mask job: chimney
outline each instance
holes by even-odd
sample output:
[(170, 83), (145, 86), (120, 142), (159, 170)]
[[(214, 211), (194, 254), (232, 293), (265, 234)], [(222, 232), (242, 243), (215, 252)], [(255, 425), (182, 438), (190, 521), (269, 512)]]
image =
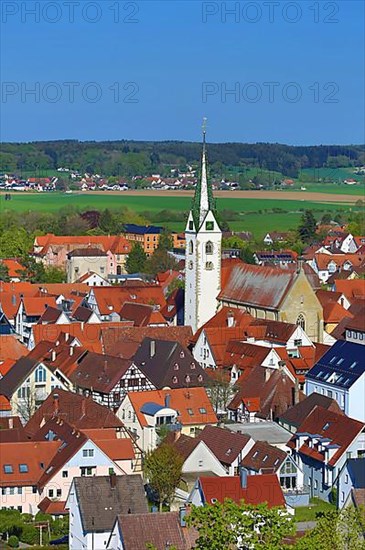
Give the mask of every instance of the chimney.
[(59, 395), (60, 394), (57, 393), (53, 394), (53, 405), (54, 413), (56, 416), (59, 412)]
[(170, 394), (166, 394), (165, 399), (165, 406), (166, 408), (170, 408), (171, 395)]
[(72, 346), (70, 346), (69, 351), (69, 355), (72, 356), (74, 352), (74, 347)]
[(156, 344), (155, 340), (151, 340), (150, 343), (150, 356), (151, 358), (154, 357), (154, 356), (156, 352)]
[(111, 468), (109, 471), (109, 477), (110, 485), (111, 489), (115, 489), (116, 487), (116, 475), (113, 469)]
[(227, 326), (229, 327), (233, 327), (234, 325), (234, 316), (231, 310), (227, 314)]
[(86, 399), (84, 396), (81, 403), (81, 410), (82, 414), (81, 417), (84, 417), (86, 414)]
[(295, 378), (294, 396), (294, 400), (293, 405), (295, 405), (299, 403), (299, 383), (297, 378)]
[(240, 480), (242, 490), (247, 488), (247, 478), (248, 474), (246, 469), (243, 467), (241, 467), (240, 470)]

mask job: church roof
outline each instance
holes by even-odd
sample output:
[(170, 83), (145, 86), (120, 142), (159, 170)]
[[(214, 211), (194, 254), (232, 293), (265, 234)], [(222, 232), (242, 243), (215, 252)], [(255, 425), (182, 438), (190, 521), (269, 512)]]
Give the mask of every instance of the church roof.
[(205, 122), (204, 120), (203, 131), (203, 150), (202, 155), (201, 176), (197, 183), (191, 209), (195, 226), (197, 230), (201, 227), (208, 212), (211, 211), (215, 214), (215, 202), (213, 196), (212, 189), (208, 182), (206, 154), (206, 137)]
[(218, 297), (219, 300), (245, 304), (255, 306), (259, 306), (272, 309), (278, 309), (292, 284), (297, 276), (296, 272), (289, 272), (268, 267), (240, 263), (234, 266), (229, 276)]

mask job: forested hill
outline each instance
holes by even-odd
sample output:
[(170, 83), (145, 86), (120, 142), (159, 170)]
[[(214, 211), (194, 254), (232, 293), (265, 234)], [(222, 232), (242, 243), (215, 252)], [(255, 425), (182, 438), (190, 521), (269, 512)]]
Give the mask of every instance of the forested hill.
[[(201, 143), (173, 141), (159, 142), (114, 141), (106, 142), (82, 142), (74, 140), (21, 143), (2, 143), (0, 155), (0, 172), (15, 173), (32, 170), (46, 170), (64, 167), (85, 172), (98, 173), (106, 175), (119, 175), (130, 176), (158, 172), (166, 175), (172, 167), (184, 169), (187, 164), (196, 165), (199, 161), (201, 150)], [(235, 167), (239, 170), (252, 167), (279, 172), (287, 176), (296, 177), (301, 169), (306, 168), (361, 166), (365, 164), (365, 156), (364, 147), (360, 145), (297, 146), (263, 143), (250, 144), (240, 143), (223, 143), (221, 144), (209, 144), (209, 158), (210, 166), (218, 171), (223, 167)]]

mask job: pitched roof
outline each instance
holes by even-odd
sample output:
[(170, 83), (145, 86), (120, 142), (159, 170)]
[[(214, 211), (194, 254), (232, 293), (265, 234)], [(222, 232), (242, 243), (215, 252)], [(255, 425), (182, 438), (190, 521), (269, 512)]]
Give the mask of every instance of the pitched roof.
[(26, 380), (36, 367), (38, 365), (38, 361), (28, 356), (26, 357), (21, 357), (4, 376), (0, 380), (0, 394), (5, 396), (10, 399), (21, 384)]
[[(330, 466), (335, 466), (337, 462), (349, 446), (365, 427), (365, 423), (350, 418), (345, 415), (336, 413), (319, 406), (316, 406), (300, 425), (297, 431), (288, 444), (291, 447), (295, 446), (295, 441), (301, 434), (305, 435), (309, 434), (318, 439), (322, 438), (330, 441), (331, 446), (338, 446), (338, 448), (332, 457), (328, 462)], [(308, 440), (298, 449), (302, 453), (312, 457), (319, 461), (324, 462), (325, 459), (324, 452), (320, 450), (317, 444), (310, 446)]]
[(125, 302), (129, 302), (153, 305), (159, 306), (161, 308), (165, 306), (166, 302), (162, 288), (158, 285), (152, 284), (143, 286), (138, 285), (130, 286), (104, 287), (93, 287), (90, 292), (94, 294), (99, 311), (101, 315), (110, 315), (113, 311), (119, 313)]
[(279, 270), (274, 268), (254, 265), (243, 264), (238, 265), (233, 268), (226, 284), (222, 289), (218, 297), (219, 300), (256, 306), (260, 306), (276, 310), (279, 308), (288, 291), (293, 284), (296, 278), (296, 273)]
[(276, 473), (287, 457), (287, 453), (284, 451), (264, 441), (257, 441), (242, 460), (241, 465), (250, 470), (262, 473)]
[(225, 464), (232, 464), (236, 459), (250, 440), (250, 436), (243, 434), (239, 434), (232, 432), (227, 429), (214, 426), (205, 426), (202, 432), (198, 435), (198, 439), (204, 442), (218, 459), (221, 462)]
[(166, 320), (162, 316), (160, 312), (156, 311), (153, 306), (146, 304), (133, 303), (129, 302), (125, 302), (122, 307), (119, 313), (121, 320), (133, 321), (133, 326), (148, 326), (152, 324), (162, 324), (167, 325)]
[[(88, 532), (103, 532), (112, 530), (116, 516), (120, 514), (127, 514), (148, 513), (148, 508), (144, 490), (142, 477), (136, 473), (132, 475), (108, 476), (78, 477), (74, 478), (74, 485), (82, 523), (84, 530)], [(112, 482), (111, 478), (114, 478), (115, 487), (112, 487)]]
[(276, 474), (260, 474), (258, 475), (247, 475), (247, 488), (242, 488), (241, 483), (240, 476), (210, 477), (200, 477), (199, 482), (206, 503), (211, 504), (217, 501), (222, 502), (227, 498), (231, 499), (238, 504), (243, 500), (247, 504), (257, 505), (266, 502), (269, 507), (280, 506), (285, 506), (285, 501), (281, 487)]
[(208, 381), (207, 375), (188, 349), (177, 342), (145, 338), (133, 357), (133, 361), (152, 383), (158, 389), (169, 387), (174, 388), (204, 386)]
[(60, 416), (71, 425), (80, 430), (87, 428), (120, 428), (124, 425), (111, 410), (97, 403), (91, 398), (86, 398), (81, 395), (63, 390), (58, 388), (52, 392), (40, 406), (25, 426), (26, 431), (30, 436), (34, 435), (45, 421), (56, 416)]
[[(192, 334), (192, 330), (190, 326), (149, 327), (140, 327), (120, 326), (109, 327), (104, 323), (100, 325), (102, 343), (105, 353), (118, 356), (124, 349), (127, 342), (132, 343), (134, 342), (139, 344), (147, 337), (155, 339), (177, 342), (184, 346), (188, 347)], [(136, 350), (136, 346), (132, 349)]]
[(9, 276), (11, 278), (15, 278), (19, 277), (21, 271), (25, 269), (23, 265), (20, 264), (17, 260), (13, 259), (3, 259), (2, 258), (1, 263), (7, 267)]
[(365, 372), (365, 362), (363, 358), (364, 350), (363, 345), (341, 340), (338, 340), (319, 360), (309, 371), (306, 375), (307, 378), (336, 385), (345, 388), (351, 387)]
[[(5, 486), (32, 486), (37, 485), (45, 470), (52, 459), (60, 448), (61, 442), (39, 441), (23, 441), (19, 442), (9, 442), (1, 443), (0, 448), (0, 469), (1, 473), (0, 480), (0, 485)], [(4, 468), (5, 464), (12, 466), (12, 473), (6, 474)], [(27, 467), (21, 467), (24, 463)]]
[(62, 310), (56, 307), (52, 307), (50, 306), (45, 309), (38, 322), (39, 324), (46, 323), (55, 323), (62, 314), (63, 312)]
[(57, 308), (56, 300), (54, 296), (40, 297), (29, 297), (25, 296), (22, 300), (24, 308), (25, 313), (27, 316), (34, 317), (40, 316), (43, 314), (47, 307), (52, 307)]
[(365, 279), (354, 279), (350, 280), (336, 280), (335, 285), (336, 291), (340, 292), (346, 296), (351, 302), (353, 298), (365, 298)]
[(45, 497), (38, 505), (39, 510), (45, 514), (49, 514), (53, 516), (64, 516), (68, 514), (68, 510), (65, 509), (66, 501), (52, 500), (47, 497)]
[(0, 335), (0, 362), (10, 359), (15, 361), (19, 359), (28, 353), (27, 349), (19, 340), (17, 335), (9, 334), (11, 335)]
[(138, 420), (142, 426), (148, 426), (144, 413), (140, 411), (145, 403), (154, 403), (161, 406), (165, 405), (166, 396), (170, 396), (170, 407), (178, 412), (178, 422), (183, 425), (217, 424), (217, 418), (205, 389), (200, 387), (185, 389), (154, 390), (146, 392), (128, 392), (129, 399), (136, 413)]
[(299, 427), (301, 424), (313, 410), (317, 405), (323, 408), (334, 412), (338, 414), (344, 414), (340, 408), (336, 400), (315, 392), (309, 395), (304, 399), (302, 401), (291, 407), (280, 416), (279, 421), (284, 422), (292, 426)]
[(177, 550), (190, 550), (191, 546), (190, 542), (186, 540), (184, 534), (185, 529), (180, 526), (179, 512), (168, 512), (166, 513), (157, 513), (137, 514), (119, 515), (117, 518), (122, 535), (124, 550), (140, 550), (145, 548), (148, 543), (158, 550), (166, 550), (169, 546), (173, 546)]
[(78, 387), (90, 389), (103, 393), (109, 393), (116, 385), (124, 375), (132, 364), (130, 360), (92, 352), (88, 352), (78, 363), (70, 374), (69, 379)]

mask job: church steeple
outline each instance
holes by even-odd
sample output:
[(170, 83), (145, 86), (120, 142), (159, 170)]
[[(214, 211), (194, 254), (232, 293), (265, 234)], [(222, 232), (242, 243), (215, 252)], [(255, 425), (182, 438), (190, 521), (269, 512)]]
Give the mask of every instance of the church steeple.
[(206, 117), (203, 120), (203, 145), (201, 169), (201, 175), (196, 187), (193, 201), (192, 210), (195, 225), (198, 230), (201, 227), (208, 212), (210, 211), (215, 212), (215, 205), (211, 187), (208, 183), (207, 170), (206, 145)]

